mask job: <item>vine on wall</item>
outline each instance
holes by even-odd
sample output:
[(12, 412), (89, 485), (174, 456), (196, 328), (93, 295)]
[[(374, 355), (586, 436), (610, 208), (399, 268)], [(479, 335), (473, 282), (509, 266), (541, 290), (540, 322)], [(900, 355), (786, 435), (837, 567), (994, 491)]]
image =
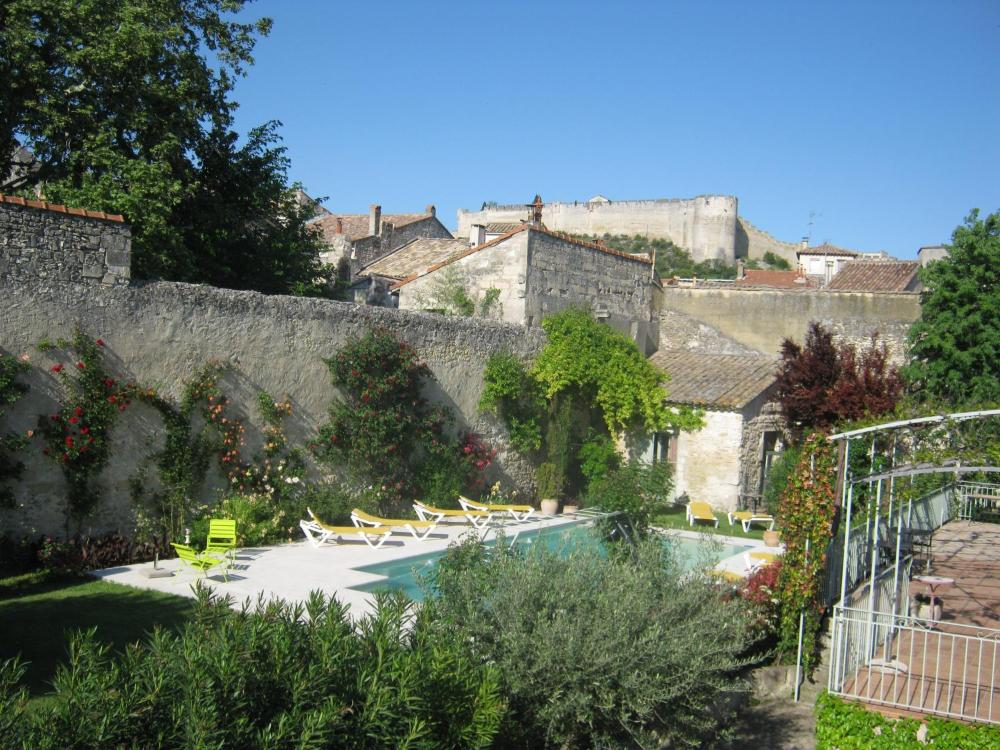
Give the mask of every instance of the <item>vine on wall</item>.
[[(122, 384), (110, 376), (104, 364), (102, 353), (104, 342), (100, 338), (93, 340), (78, 329), (71, 341), (58, 340), (55, 347), (65, 350), (66, 362), (53, 365), (49, 370), (63, 383), (64, 397), (57, 411), (39, 420), (39, 431), (45, 440), (44, 454), (57, 462), (67, 482), (66, 525), (73, 521), (78, 525), (99, 505), (100, 497), (92, 481), (107, 464), (110, 458), (110, 434), (120, 414), (127, 409), (138, 390), (133, 383)], [(38, 346), (44, 350), (53, 349), (49, 343), (43, 342)]]
[(823, 606), (819, 594), (825, 563), (825, 553), (831, 537), (835, 508), (836, 450), (821, 433), (811, 433), (802, 443), (799, 460), (781, 498), (779, 509), (786, 549), (782, 557), (782, 565), (778, 581), (778, 597), (780, 601), (779, 652), (785, 654), (794, 653), (797, 649), (800, 611), (805, 613), (803, 648), (803, 662), (808, 671), (815, 665), (816, 635), (819, 630)]
[[(29, 436), (11, 433), (0, 435), (0, 507), (13, 508), (15, 504), (13, 492), (7, 482), (18, 478), (22, 473), (23, 465), (15, 456), (16, 452), (24, 448)], [(28, 386), (17, 379), (30, 370), (27, 355), (17, 358), (9, 354), (0, 354), (0, 416), (28, 390)]]

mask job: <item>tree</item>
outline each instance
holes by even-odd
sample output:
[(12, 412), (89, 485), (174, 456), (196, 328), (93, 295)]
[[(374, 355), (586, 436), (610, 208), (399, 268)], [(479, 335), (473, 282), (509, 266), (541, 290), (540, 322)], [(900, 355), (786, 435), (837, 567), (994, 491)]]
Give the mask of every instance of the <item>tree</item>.
[(804, 348), (790, 339), (782, 342), (781, 364), (776, 382), (784, 416), (790, 424), (800, 429), (824, 429), (844, 420), (855, 420), (867, 416), (880, 416), (892, 411), (902, 393), (903, 383), (898, 368), (890, 363), (887, 349), (874, 333), (868, 347), (860, 352), (851, 344), (834, 344), (833, 333), (814, 321), (808, 328)]
[(134, 275), (200, 282), (272, 292), (310, 291), (318, 273), (319, 238), (304, 228), (305, 212), (293, 203), (286, 177), (288, 162), (272, 121), (250, 132), (242, 146), (232, 126), (236, 104), (231, 97), (234, 84), (250, 64), (257, 37), (270, 33), (270, 19), (240, 24), (229, 19), (247, 5), (247, 0), (10, 0), (0, 7), (0, 71), (9, 94), (0, 108), (0, 179), (10, 173), (16, 144), (22, 143), (34, 160), (5, 190), (41, 187), (47, 200), (124, 214), (132, 226)]
[(925, 287), (921, 302), (921, 315), (909, 332), (909, 361), (904, 374), (916, 398), (921, 401), (941, 401), (950, 405), (986, 403), (1000, 401), (1000, 370), (996, 367), (1000, 356), (1000, 211), (980, 219), (978, 210), (973, 210), (953, 234), (949, 257), (934, 262), (921, 271), (920, 277)]

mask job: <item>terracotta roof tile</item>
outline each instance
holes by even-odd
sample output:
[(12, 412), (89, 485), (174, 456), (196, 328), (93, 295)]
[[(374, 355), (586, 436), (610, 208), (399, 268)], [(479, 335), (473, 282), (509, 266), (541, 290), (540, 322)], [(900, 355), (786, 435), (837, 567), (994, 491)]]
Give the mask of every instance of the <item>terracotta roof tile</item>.
[(827, 243), (797, 251), (797, 256), (806, 255), (821, 255), (847, 257), (855, 257), (859, 254), (855, 251), (834, 246), (828, 243)]
[[(311, 225), (317, 227), (326, 241), (330, 243), (337, 234), (337, 221), (340, 220), (343, 230), (342, 234), (352, 241), (370, 236), (369, 227), (369, 214), (341, 215), (330, 214), (316, 219), (310, 222)], [(421, 213), (419, 214), (381, 214), (381, 220), (383, 224), (389, 223), (398, 228), (417, 221), (433, 217), (431, 213)]]
[(778, 359), (762, 355), (738, 355), (704, 354), (681, 350), (660, 350), (649, 357), (651, 363), (668, 374), (670, 378), (666, 385), (668, 402), (720, 409), (740, 409), (765, 391), (775, 382), (778, 365)]
[(737, 286), (751, 286), (795, 289), (813, 287), (818, 285), (817, 281), (797, 271), (791, 270), (746, 269), (744, 278), (734, 280)]
[(574, 244), (580, 246), (645, 264), (652, 265), (652, 259), (645, 255), (636, 255), (627, 253), (596, 243), (581, 240), (570, 235), (557, 232), (528, 224), (519, 224), (517, 228), (478, 246), (472, 247), (445, 260), (429, 267), (421, 273), (414, 273), (393, 285), (391, 289), (396, 290), (422, 276), (433, 272), (444, 266), (502, 242), (514, 235), (527, 230), (543, 233)]
[(825, 288), (829, 290), (842, 291), (873, 291), (892, 292), (919, 291), (919, 283), (917, 274), (920, 264), (916, 261), (872, 261), (860, 260), (846, 263)]
[(468, 250), (468, 243), (461, 240), (438, 238), (416, 238), (399, 247), (391, 253), (379, 259), (360, 270), (358, 275), (365, 276), (375, 275), (400, 280), (417, 273), (430, 265), (438, 264), (456, 254)]
[(122, 223), (125, 221), (123, 216), (119, 214), (109, 214), (102, 211), (95, 211), (78, 208), (71, 208), (61, 204), (50, 203), (46, 201), (34, 200), (0, 194), (0, 203), (6, 203), (45, 210), (52, 212)]

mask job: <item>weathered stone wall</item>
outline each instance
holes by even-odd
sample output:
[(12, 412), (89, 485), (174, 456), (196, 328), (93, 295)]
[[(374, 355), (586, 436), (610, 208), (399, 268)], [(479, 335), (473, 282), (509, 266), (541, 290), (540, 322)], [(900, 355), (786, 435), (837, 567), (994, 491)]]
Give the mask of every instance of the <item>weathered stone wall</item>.
[(601, 319), (636, 342), (645, 354), (650, 354), (658, 348), (659, 319), (653, 312), (654, 283), (651, 264), (582, 246), (544, 232), (529, 231), (521, 233), (529, 236), (527, 284), (526, 323), (539, 323), (543, 317), (571, 306), (589, 305)]
[(678, 496), (686, 494), (689, 500), (709, 502), (717, 511), (735, 509), (738, 501), (740, 482), (740, 446), (742, 438), (744, 419), (740, 412), (706, 410), (704, 414), (705, 426), (696, 432), (682, 432), (677, 438), (677, 458), (675, 478), (675, 491)]
[[(291, 444), (306, 445), (324, 419), (335, 394), (323, 358), (333, 356), (347, 340), (375, 327), (384, 327), (415, 347), (434, 373), (427, 395), (432, 401), (452, 407), (462, 420), (499, 448), (496, 477), (523, 488), (531, 486), (531, 469), (507, 448), (502, 430), (495, 422), (476, 413), (484, 364), (490, 355), (501, 350), (529, 357), (543, 345), (542, 331), (502, 323), (414, 313), (321, 300), (274, 296), (174, 283), (110, 287), (37, 281), (2, 284), (0, 291), (4, 296), (0, 348), (10, 353), (31, 355), (30, 391), (4, 419), (3, 430), (26, 431), (36, 426), (38, 416), (54, 412), (61, 388), (48, 368), (56, 360), (36, 348), (41, 339), (69, 338), (77, 326), (91, 336), (103, 338), (108, 365), (120, 377), (153, 387), (175, 399), (180, 396), (183, 381), (211, 357), (233, 364), (222, 386), (233, 402), (236, 414), (249, 420), (247, 455), (252, 456), (260, 444), (260, 432), (254, 427), (256, 394), (264, 389), (276, 397), (289, 394), (295, 412), (286, 425)], [(84, 531), (130, 530), (132, 519), (128, 481), (163, 441), (162, 425), (157, 412), (135, 403), (115, 429), (112, 463), (98, 479), (104, 500)], [(16, 534), (62, 533), (63, 478), (54, 463), (42, 455), (38, 439), (22, 454), (28, 469), (16, 490), (21, 510), (0, 512), (0, 529)]]
[(71, 213), (0, 201), (0, 282), (7, 284), (42, 278), (53, 281), (94, 282), (108, 285), (127, 284), (130, 276), (131, 243), (129, 226), (120, 221), (88, 217), (81, 212)]
[(810, 322), (817, 321), (832, 329), (844, 340), (857, 344), (865, 343), (875, 330), (887, 344), (895, 362), (905, 357), (907, 332), (920, 313), (920, 295), (916, 293), (885, 293), (835, 292), (820, 290), (743, 290), (718, 286), (692, 287), (667, 287), (662, 288), (662, 310), (679, 312), (701, 321), (739, 343), (767, 354), (778, 354), (783, 339), (790, 338), (801, 343)]
[[(571, 203), (546, 203), (541, 220), (548, 229), (575, 234), (600, 235), (607, 234), (643, 235), (652, 238), (668, 239), (690, 252), (696, 261), (719, 259), (731, 264), (735, 262), (738, 203), (735, 196), (704, 195), (689, 199), (672, 199)], [(499, 222), (516, 222), (529, 219), (526, 206), (508, 205), (504, 206), (489, 206), (479, 211), (458, 210), (457, 237), (468, 236), (471, 225)]]
[[(780, 404), (774, 401), (769, 401), (761, 406), (755, 404), (744, 410), (744, 425), (740, 456), (741, 476), (740, 480), (741, 508), (752, 507), (756, 499), (758, 505), (762, 499), (762, 488), (761, 484), (764, 454), (764, 437), (767, 432), (780, 433), (782, 446), (791, 444), (791, 434), (781, 412)], [(761, 397), (767, 399), (774, 398), (774, 388)]]
[[(473, 298), (480, 298), (491, 288), (499, 289), (500, 318), (507, 322), (523, 326), (526, 322), (528, 232), (521, 232), (505, 241), (466, 256), (447, 266)], [(418, 278), (399, 288), (399, 309), (417, 310), (426, 308), (428, 299), (436, 286), (443, 283), (443, 269)]]
[(787, 261), (793, 269), (798, 267), (797, 253), (800, 248), (798, 243), (782, 241), (755, 226), (745, 218), (739, 216), (736, 239), (736, 257), (761, 260), (766, 253), (770, 252)]
[(659, 315), (660, 320), (659, 331), (661, 349), (682, 350), (703, 353), (736, 355), (759, 354), (758, 351), (723, 334), (718, 330), (690, 315), (674, 310), (660, 310)]

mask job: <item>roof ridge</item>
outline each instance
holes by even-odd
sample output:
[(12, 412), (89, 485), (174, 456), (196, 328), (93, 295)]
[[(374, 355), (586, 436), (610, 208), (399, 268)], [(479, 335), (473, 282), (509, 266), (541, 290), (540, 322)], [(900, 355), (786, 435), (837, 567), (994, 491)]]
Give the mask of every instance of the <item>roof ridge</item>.
[(126, 223), (122, 214), (109, 214), (103, 211), (99, 211), (69, 207), (63, 204), (51, 203), (47, 201), (26, 199), (22, 197), (0, 194), (0, 203), (5, 203), (44, 210), (51, 212), (121, 223)]

